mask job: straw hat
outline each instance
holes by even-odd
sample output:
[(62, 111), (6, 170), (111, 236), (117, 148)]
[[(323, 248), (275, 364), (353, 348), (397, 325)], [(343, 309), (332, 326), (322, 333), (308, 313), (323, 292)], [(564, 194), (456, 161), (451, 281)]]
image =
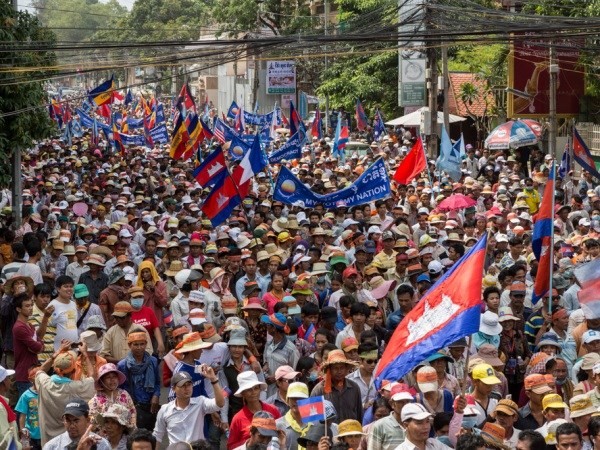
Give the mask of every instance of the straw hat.
[(26, 292), (33, 293), (34, 284), (32, 278), (28, 276), (17, 275), (12, 277), (5, 283), (4, 288), (4, 292), (11, 293), (14, 283), (18, 281), (23, 281), (26, 285)]
[(356, 368), (359, 364), (357, 362), (347, 359), (343, 351), (339, 349), (331, 350), (326, 361), (322, 365), (322, 371), (325, 372), (330, 366), (338, 364), (344, 364), (352, 368)]
[(364, 436), (361, 423), (356, 420), (350, 419), (346, 420), (338, 424), (338, 432), (337, 437), (352, 436), (359, 435)]
[(182, 341), (178, 344), (176, 349), (173, 353), (181, 355), (195, 350), (199, 350), (211, 347), (212, 343), (204, 342), (201, 338), (199, 332), (194, 332), (186, 335)]
[(174, 277), (178, 272), (184, 269), (182, 261), (178, 260), (173, 260), (175, 261), (171, 261), (168, 270), (165, 271), (165, 275)]
[(397, 283), (395, 280), (390, 280), (386, 281), (383, 277), (379, 276), (374, 276), (369, 282), (370, 287), (372, 296), (376, 299), (380, 299), (386, 296), (390, 291), (394, 289)]

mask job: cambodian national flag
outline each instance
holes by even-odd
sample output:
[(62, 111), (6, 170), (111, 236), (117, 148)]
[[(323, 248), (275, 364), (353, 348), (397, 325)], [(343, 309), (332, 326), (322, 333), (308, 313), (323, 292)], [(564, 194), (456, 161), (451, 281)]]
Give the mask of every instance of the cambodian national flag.
[(315, 117), (312, 123), (311, 128), (311, 133), (312, 137), (317, 137), (318, 141), (322, 139), (322, 121), (321, 114), (319, 108), (317, 108), (315, 112)]
[(213, 227), (218, 226), (230, 217), (233, 209), (241, 204), (241, 198), (237, 190), (236, 185), (227, 169), (225, 174), (215, 185), (201, 207), (202, 212), (210, 220)]
[(290, 136), (293, 136), (298, 130), (300, 126), (301, 120), (299, 115), (294, 106), (293, 102), (291, 100), (290, 103), (290, 118), (289, 122), (290, 128)]
[(355, 112), (355, 116), (357, 123), (357, 127), (359, 131), (363, 131), (367, 128), (368, 124), (368, 120), (363, 107), (362, 104), (358, 98), (356, 102)]
[(376, 387), (379, 389), (383, 380), (398, 380), (409, 372), (418, 364), (434, 353), (460, 338), (475, 333), (479, 330), (481, 308), (481, 289), (487, 241), (487, 233), (441, 278), (431, 287), (420, 301), (405, 317), (396, 329), (381, 358), (374, 374)]
[(539, 263), (532, 296), (532, 303), (535, 304), (549, 291), (550, 279), (552, 273), (551, 260), (552, 232), (553, 226), (554, 206), (555, 168), (553, 163), (552, 165), (548, 181), (545, 187), (541, 205), (534, 224), (532, 239), (532, 248), (535, 256)]
[(202, 187), (206, 187), (211, 186), (217, 182), (217, 181), (227, 168), (225, 158), (221, 147), (217, 147), (214, 151), (210, 153), (198, 167), (194, 169), (193, 176)]
[(317, 397), (310, 397), (307, 399), (302, 399), (297, 401), (298, 410), (299, 410), (302, 422), (307, 423), (325, 420), (325, 413), (324, 398), (322, 395)]
[(600, 318), (600, 298), (597, 293), (600, 292), (600, 259), (597, 258), (576, 268), (573, 273), (577, 282), (582, 288), (577, 294), (580, 305), (586, 317), (596, 318)]
[(587, 171), (593, 176), (600, 179), (600, 174), (596, 168), (595, 163), (593, 159), (589, 149), (579, 134), (576, 128), (574, 126), (573, 131), (573, 156), (574, 160), (578, 163)]
[(343, 162), (345, 159), (345, 149), (346, 145), (349, 140), (349, 131), (347, 126), (341, 126), (341, 114), (338, 114), (338, 118), (334, 140), (334, 143), (332, 152), (333, 156), (338, 157)]

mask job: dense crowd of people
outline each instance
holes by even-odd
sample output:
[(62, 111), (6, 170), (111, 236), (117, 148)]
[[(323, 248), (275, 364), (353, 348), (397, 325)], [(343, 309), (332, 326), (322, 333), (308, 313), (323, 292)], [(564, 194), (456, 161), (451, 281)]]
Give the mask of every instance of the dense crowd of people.
[[(278, 164), (256, 175), (249, 195), (225, 223), (215, 227), (199, 211), (210, 190), (198, 187), (193, 176), (194, 162), (171, 160), (165, 148), (130, 147), (126, 153), (116, 153), (104, 141), (93, 147), (87, 134), (70, 147), (60, 140), (41, 141), (24, 156), (21, 227), (7, 225), (0, 229), (1, 304), (0, 445), (49, 450), (152, 450), (169, 445), (174, 449), (320, 449), (412, 450), (417, 449), (589, 449), (600, 443), (600, 311), (580, 307), (573, 270), (600, 255), (600, 186), (589, 174), (557, 180), (555, 215), (553, 290), (535, 305), (531, 290), (539, 268), (531, 248), (532, 229), (553, 159), (536, 148), (493, 153), (468, 146), (460, 183), (451, 181), (430, 162), (428, 171), (408, 185), (393, 184), (391, 197), (368, 204), (329, 210), (287, 205), (272, 199)], [(434, 284), (487, 232), (489, 236), (484, 274), (471, 282), (482, 285), (480, 331), (439, 349), (400, 380), (384, 380), (378, 390), (373, 380), (377, 364), (396, 328)], [(371, 145), (365, 155), (349, 154), (343, 163), (331, 154), (331, 139), (306, 143), (302, 159), (283, 163), (315, 193), (331, 193), (349, 185), (378, 157), (392, 174), (414, 142), (404, 130)], [(324, 420), (305, 423), (298, 401), (324, 396)], [(460, 192), (474, 200), (474, 207), (443, 212), (436, 207), (442, 200)], [(1, 207), (7, 212), (9, 195), (3, 195)]]

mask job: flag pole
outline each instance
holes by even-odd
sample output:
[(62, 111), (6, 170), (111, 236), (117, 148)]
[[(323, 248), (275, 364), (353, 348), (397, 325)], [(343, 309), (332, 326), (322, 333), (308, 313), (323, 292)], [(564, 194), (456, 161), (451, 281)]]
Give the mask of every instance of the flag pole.
[(466, 388), (468, 375), (468, 369), (470, 358), (471, 351), (470, 351), (472, 343), (472, 335), (469, 335), (468, 339), (467, 340), (467, 355), (465, 361), (465, 368), (464, 368), (462, 380), (460, 381), (461, 389), (461, 396), (465, 396), (466, 392)]
[(553, 160), (551, 169), (551, 173), (553, 177), (552, 196), (552, 225), (550, 239), (550, 254), (549, 261), (550, 259), (549, 276), (549, 302), (548, 306), (549, 310), (549, 314), (552, 315), (552, 298), (553, 282), (554, 260), (554, 209), (556, 193), (556, 167), (554, 159)]
[(420, 138), (423, 145), (422, 144), (422, 149), (425, 156), (426, 167), (426, 171), (428, 178), (429, 184), (431, 191), (431, 200), (433, 204), (435, 199), (434, 197), (433, 184), (429, 168), (429, 163), (426, 148), (426, 144), (424, 139), (425, 135), (421, 134)]
[[(325, 425), (324, 436), (327, 437), (328, 437), (328, 435), (327, 431), (328, 427), (327, 420), (326, 411), (324, 411), (325, 421), (324, 419)], [(321, 396), (321, 400), (324, 406), (324, 400), (325, 402), (324, 396)]]

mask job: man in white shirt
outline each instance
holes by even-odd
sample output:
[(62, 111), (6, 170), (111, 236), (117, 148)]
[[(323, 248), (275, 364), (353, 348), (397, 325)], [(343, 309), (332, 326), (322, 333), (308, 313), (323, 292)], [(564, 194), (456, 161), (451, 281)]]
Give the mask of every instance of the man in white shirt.
[(406, 431), (406, 437), (403, 443), (397, 446), (395, 450), (415, 450), (419, 449), (432, 450), (445, 450), (451, 448), (437, 440), (429, 437), (431, 428), (431, 420), (432, 416), (423, 405), (416, 403), (411, 403), (404, 406), (401, 413), (401, 420)]
[(175, 393), (175, 399), (161, 407), (158, 413), (155, 428), (153, 433), (160, 444), (163, 440), (166, 433), (170, 442), (189, 442), (204, 439), (204, 419), (206, 415), (217, 412), (224, 406), (225, 402), (223, 391), (213, 370), (210, 366), (204, 364), (199, 366), (202, 375), (209, 380), (213, 387), (214, 393), (214, 398), (209, 398), (202, 396), (192, 398), (193, 387), (191, 375), (184, 371), (176, 373), (171, 380), (171, 385)]

